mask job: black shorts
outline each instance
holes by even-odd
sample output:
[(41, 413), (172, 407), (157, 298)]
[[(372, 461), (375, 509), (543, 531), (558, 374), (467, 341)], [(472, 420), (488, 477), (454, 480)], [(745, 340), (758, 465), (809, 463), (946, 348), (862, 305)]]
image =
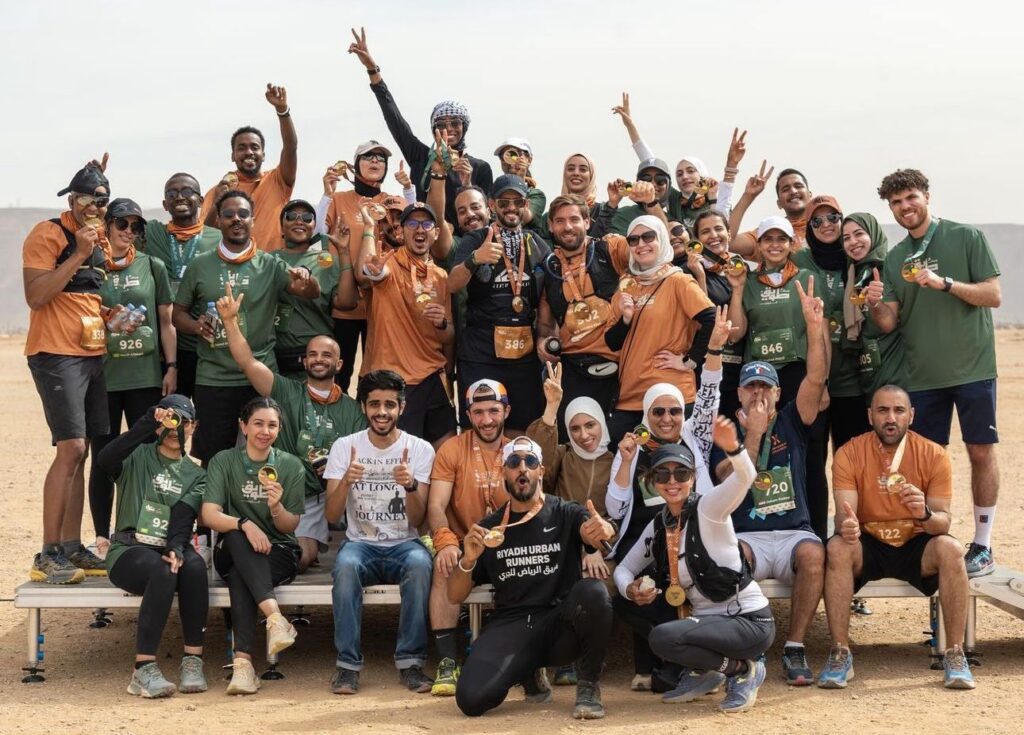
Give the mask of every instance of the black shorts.
[(42, 401), (45, 417), (51, 432), (52, 443), (56, 445), (59, 441), (104, 436), (110, 431), (103, 360), (103, 356), (70, 356), (47, 353), (38, 353), (28, 357), (27, 361), (36, 387)]
[(986, 445), (999, 443), (996, 425), (996, 379), (989, 379), (945, 388), (911, 392), (910, 396), (915, 415), (912, 430), (945, 447), (949, 443), (953, 409), (955, 404), (960, 425), (962, 440), (967, 444)]
[(459, 421), (463, 428), (469, 428), (470, 424), (465, 403), (465, 391), (476, 381), (484, 378), (495, 380), (503, 384), (507, 393), (511, 410), (505, 423), (506, 429), (522, 432), (543, 413), (546, 402), (544, 396), (540, 362), (535, 358), (528, 361), (520, 362), (497, 361), (493, 363), (483, 363), (459, 360), (458, 365), (458, 383), (460, 412)]
[(196, 385), (194, 395), (197, 423), (192, 444), (192, 455), (201, 461), (205, 466), (213, 456), (219, 452), (236, 446), (239, 430), (238, 423), (242, 407), (258, 393), (250, 386), (223, 386), (219, 387)]
[(453, 405), (448, 395), (441, 372), (437, 372), (429, 376), (420, 383), (407, 388), (405, 408), (398, 421), (398, 428), (431, 443), (455, 431), (456, 425)]
[(867, 533), (862, 533), (860, 539), (862, 551), (862, 572), (854, 581), (854, 592), (858, 590), (868, 582), (886, 578), (894, 578), (905, 581), (927, 596), (933, 595), (938, 590), (939, 580), (938, 573), (923, 578), (921, 571), (923, 554), (928, 543), (935, 536), (925, 533), (918, 534), (901, 547), (894, 547), (879, 540)]

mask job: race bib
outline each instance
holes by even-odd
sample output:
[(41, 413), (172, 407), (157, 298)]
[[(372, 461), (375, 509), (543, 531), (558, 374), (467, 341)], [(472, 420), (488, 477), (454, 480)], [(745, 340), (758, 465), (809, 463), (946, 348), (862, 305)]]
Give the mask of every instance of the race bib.
[(106, 332), (102, 318), (98, 316), (81, 316), (81, 325), (80, 346), (85, 349), (90, 350), (98, 350), (103, 348), (105, 344)]
[(752, 344), (753, 359), (762, 360), (774, 364), (784, 364), (796, 361), (800, 357), (796, 354), (795, 339), (792, 328), (787, 327), (782, 329), (767, 330), (753, 335)]
[(783, 513), (796, 508), (792, 475), (789, 466), (759, 471), (756, 476), (751, 489), (754, 506), (752, 513), (764, 517), (772, 513)]
[(864, 530), (883, 543), (897, 548), (902, 546), (910, 540), (914, 534), (915, 525), (913, 521), (908, 519), (899, 520), (879, 521), (867, 522), (863, 524)]
[(289, 329), (291, 317), (295, 308), (289, 304), (279, 303), (274, 318), (274, 327), (276, 332), (287, 332)]
[(156, 342), (153, 330), (147, 326), (140, 326), (130, 334), (119, 332), (112, 332), (107, 337), (106, 343), (109, 356), (115, 359), (136, 358), (151, 355), (155, 351)]
[[(226, 332), (223, 320), (218, 318), (214, 326), (214, 337), (209, 346), (213, 349), (227, 349), (228, 346)], [(245, 312), (240, 311), (237, 316), (238, 325), (244, 337), (247, 335), (247, 320)]]
[(872, 375), (880, 366), (881, 357), (878, 340), (870, 339), (864, 339), (862, 348), (858, 358), (858, 370), (861, 375)]
[(501, 359), (516, 359), (526, 356), (534, 350), (534, 345), (532, 331), (530, 327), (495, 326), (493, 334), (495, 355)]
[(163, 546), (166, 541), (169, 525), (170, 508), (165, 504), (143, 500), (135, 527), (135, 539), (141, 543), (156, 546)]
[(833, 344), (837, 344), (841, 341), (843, 329), (843, 318), (841, 313), (837, 314), (829, 315), (828, 320), (828, 326), (830, 339)]
[(581, 301), (572, 302), (568, 306), (564, 321), (566, 328), (570, 335), (569, 341), (574, 343), (579, 341), (588, 334), (601, 327), (606, 323), (610, 310), (609, 303), (596, 296), (592, 295)]

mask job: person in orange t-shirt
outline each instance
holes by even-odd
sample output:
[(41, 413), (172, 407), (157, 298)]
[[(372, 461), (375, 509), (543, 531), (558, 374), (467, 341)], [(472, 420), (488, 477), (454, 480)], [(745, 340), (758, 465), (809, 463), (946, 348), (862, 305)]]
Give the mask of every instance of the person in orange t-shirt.
[(404, 245), (385, 256), (377, 254), (373, 220), (363, 207), (363, 244), (355, 270), (356, 281), (366, 293), (369, 332), (360, 375), (382, 369), (394, 370), (404, 377), (407, 386), (405, 408), (398, 422), (399, 428), (432, 443), (435, 448), (455, 433), (456, 423), (445, 375), (446, 359), (445, 348), (455, 342), (446, 272), (431, 261), (429, 253), (435, 239), (452, 237), (447, 227), (438, 227), (437, 216), (427, 204), (417, 203), (404, 208), (399, 221)]
[(461, 541), (471, 527), (508, 501), (502, 466), (502, 449), (507, 440), (504, 436), (504, 424), (511, 410), (506, 388), (498, 381), (483, 379), (470, 386), (466, 392), (470, 429), (449, 439), (439, 448), (433, 465), (427, 515), (436, 554), (429, 605), (431, 625), (440, 662), (432, 691), (435, 696), (453, 696), (459, 673), (456, 634), (460, 605), (448, 603), (447, 579), (462, 555)]
[(968, 593), (968, 577), (960, 543), (950, 535), (951, 517), (952, 476), (950, 459), (942, 447), (909, 430), (915, 414), (908, 393), (900, 386), (886, 385), (875, 391), (868, 414), (873, 430), (851, 440), (838, 449), (833, 464), (833, 485), (836, 510), (836, 534), (828, 541), (825, 598), (832, 648), (818, 683), (822, 688), (843, 688), (853, 672), (852, 657), (848, 646), (850, 606), (853, 594), (868, 581), (890, 577), (904, 580), (929, 597), (938, 590), (948, 647), (943, 656), (946, 688), (975, 688), (963, 649)]
[(267, 171), (261, 170), (266, 156), (264, 134), (253, 126), (244, 126), (235, 131), (231, 138), (231, 159), (237, 169), (225, 175), (223, 179), (205, 194), (200, 218), (210, 227), (217, 227), (216, 201), (229, 190), (242, 191), (251, 197), (254, 211), (252, 237), (258, 249), (264, 251), (273, 251), (283, 247), (280, 219), (282, 209), (291, 198), (297, 170), (297, 134), (291, 117), (285, 88), (268, 84), (265, 97), (275, 109), (279, 118), (282, 148), (278, 167)]
[(44, 411), (56, 452), (43, 484), (43, 550), (35, 556), (29, 579), (52, 584), (80, 583), (87, 574), (106, 574), (103, 562), (80, 543), (84, 495), (84, 466), (91, 438), (109, 433), (104, 364), (106, 334), (99, 292), (106, 276), (106, 262), (109, 252), (102, 219), (111, 191), (100, 164), (93, 162), (78, 171), (58, 196), (68, 195), (69, 209), (56, 218), (38, 223), (25, 239), (23, 250), (23, 275), (25, 299), (31, 311), (25, 353)]

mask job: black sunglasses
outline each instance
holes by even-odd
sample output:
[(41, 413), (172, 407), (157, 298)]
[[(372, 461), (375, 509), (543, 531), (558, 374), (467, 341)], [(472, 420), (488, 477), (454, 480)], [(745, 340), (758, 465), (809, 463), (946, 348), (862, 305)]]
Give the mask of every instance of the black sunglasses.
[(680, 237), (687, 231), (683, 225), (676, 225), (670, 230), (670, 234), (674, 237)]
[(674, 406), (676, 407), (654, 407), (650, 409), (650, 413), (655, 417), (660, 418), (662, 417), (667, 413), (674, 418), (682, 415), (684, 411), (682, 407)]
[(639, 235), (630, 235), (626, 237), (627, 245), (630, 247), (636, 247), (642, 239), (646, 243), (653, 243), (657, 238), (657, 232), (650, 230)]
[(826, 221), (832, 224), (838, 224), (842, 219), (842, 215), (834, 212), (823, 216), (814, 216), (809, 222), (810, 226), (815, 229), (821, 227)]
[(113, 220), (114, 227), (120, 231), (124, 231), (130, 227), (131, 231), (136, 235), (140, 235), (144, 232), (145, 226), (143, 222), (139, 221), (132, 222), (130, 223), (128, 219), (123, 217), (118, 217)]
[(165, 200), (172, 201), (180, 198), (188, 199), (199, 194), (199, 192), (189, 187), (184, 187), (180, 189), (169, 189), (165, 191)]
[(240, 208), (236, 209), (225, 209), (220, 212), (219, 217), (226, 219), (231, 219), (238, 218), (243, 220), (248, 219), (251, 215), (251, 211), (246, 208)]
[(377, 152), (371, 152), (369, 153), (363, 154), (360, 158), (367, 161), (383, 163), (387, 161), (387, 157), (385, 154)]
[(528, 470), (532, 470), (537, 469), (540, 465), (540, 460), (535, 456), (531, 454), (522, 455), (513, 453), (504, 461), (504, 467), (511, 470), (518, 469), (524, 461)]
[(672, 469), (664, 467), (658, 467), (653, 470), (652, 475), (655, 482), (661, 484), (667, 483), (672, 479), (679, 483), (684, 483), (690, 481), (694, 475), (693, 470), (683, 467), (679, 467)]
[(309, 224), (315, 221), (315, 214), (308, 212), (289, 211), (284, 214), (284, 220), (288, 222), (293, 222), (297, 220), (300, 220), (305, 223)]
[(93, 205), (101, 209), (107, 206), (110, 200), (107, 196), (97, 196), (85, 194), (76, 194), (75, 199), (78, 204), (83, 207), (87, 207)]
[(663, 174), (653, 176), (646, 174), (644, 174), (637, 177), (639, 181), (642, 181), (650, 183), (654, 183), (659, 186), (664, 186), (670, 184), (670, 178)]

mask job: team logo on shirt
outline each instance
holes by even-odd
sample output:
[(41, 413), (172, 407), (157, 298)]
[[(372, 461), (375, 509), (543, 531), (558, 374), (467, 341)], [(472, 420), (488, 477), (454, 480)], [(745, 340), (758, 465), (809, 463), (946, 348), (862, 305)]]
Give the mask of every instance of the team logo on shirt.
[(761, 291), (760, 300), (763, 303), (773, 303), (786, 301), (787, 303), (791, 298), (791, 294), (788, 290), (781, 288), (768, 288)]
[(498, 581), (502, 582), (515, 578), (546, 576), (556, 574), (559, 569), (558, 557), (561, 551), (560, 541), (546, 544), (536, 544), (524, 546), (503, 547), (496, 552), (497, 560), (504, 563), (505, 570), (498, 575)]
[(249, 479), (241, 488), (242, 495), (245, 500), (249, 502), (260, 502), (266, 500), (267, 495), (262, 484)]
[(139, 276), (135, 275), (123, 275), (117, 272), (113, 272), (109, 276), (115, 289), (126, 289), (140, 286), (141, 280)]
[(165, 472), (162, 472), (153, 477), (152, 482), (154, 488), (158, 493), (175, 495), (176, 496), (181, 496), (183, 489), (182, 485), (171, 475)]
[(240, 287), (246, 287), (250, 285), (250, 274), (233, 271), (225, 273), (223, 270), (218, 275), (218, 279), (221, 289), (225, 287), (226, 283), (230, 283), (233, 289)]

